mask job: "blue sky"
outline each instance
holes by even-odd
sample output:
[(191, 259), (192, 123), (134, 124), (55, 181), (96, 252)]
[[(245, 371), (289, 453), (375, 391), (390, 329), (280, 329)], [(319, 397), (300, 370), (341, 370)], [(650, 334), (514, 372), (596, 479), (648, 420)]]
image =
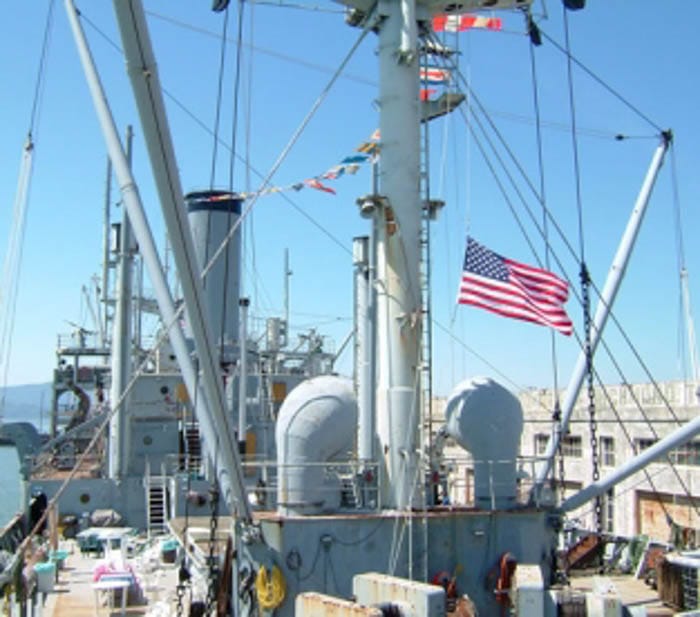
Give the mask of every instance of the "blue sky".
[[(69, 31), (62, 2), (57, 1), (36, 138), (36, 154), (8, 384), (49, 381), (54, 362), (55, 334), (71, 330), (66, 320), (92, 326), (79, 290), (100, 269), (106, 152)], [(433, 230), (433, 294), (435, 390), (444, 394), (465, 377), (482, 373), (498, 377), (511, 388), (552, 385), (551, 337), (547, 329), (454, 305), (467, 230), (495, 251), (534, 264), (534, 258), (459, 114), (431, 124), (431, 192), (448, 203)], [(661, 127), (674, 129), (678, 185), (692, 298), (700, 302), (696, 266), (700, 261), (693, 231), (699, 228), (697, 203), (700, 193), (697, 55), (696, 31), (700, 10), (694, 3), (660, 3), (607, 0), (570, 15), (572, 49), (576, 57)], [(316, 325), (339, 345), (352, 326), (351, 237), (368, 233), (367, 222), (359, 217), (354, 199), (370, 190), (369, 170), (365, 167), (355, 176), (335, 181), (336, 197), (308, 189), (290, 195), (293, 206), (279, 196), (261, 197), (246, 225), (247, 244), (245, 289), (259, 318), (283, 313), (283, 250), (291, 250), (291, 309), (293, 330)], [(252, 31), (246, 19), (243, 91), (237, 148), (260, 174), (267, 172), (360, 33), (345, 25), (336, 3), (316, 0), (317, 11), (246, 4), (255, 19)], [(657, 142), (654, 129), (579, 70), (574, 72), (586, 259), (595, 283), (601, 287)], [(209, 187), (213, 139), (199, 124), (213, 127), (219, 58), (222, 16), (210, 12), (210, 1), (146, 1), (162, 84), (188, 112), (166, 97), (184, 190)], [(679, 292), (671, 158), (667, 159), (614, 313), (658, 380), (683, 377), (679, 340)], [(504, 32), (471, 31), (447, 42), (459, 46), (459, 67), (534, 183), (539, 185), (529, 50), (520, 14), (504, 13)], [(345, 157), (377, 127), (376, 38), (369, 35), (271, 182), (285, 186), (324, 172)], [(46, 0), (15, 3), (0, 24), (0, 73), (3, 83), (0, 105), (0, 251), (6, 249), (22, 144), (28, 128), (47, 4)], [(547, 204), (575, 247), (579, 245), (565, 58), (547, 40), (535, 53), (542, 113)], [(120, 43), (110, 1), (78, 2), (87, 20), (86, 29), (118, 126), (135, 125), (134, 169), (157, 239), (164, 235), (123, 59), (108, 40)], [(543, 31), (560, 43), (564, 42), (560, 1), (535, 4)], [(221, 136), (231, 142), (233, 48), (229, 49), (223, 96)], [(557, 336), (556, 358), (560, 383), (567, 380), (578, 350), (575, 340)], [(611, 328), (607, 338), (631, 382), (648, 380)], [(235, 189), (252, 190), (259, 179), (239, 162), (235, 163)], [(216, 186), (226, 186), (230, 167), (226, 151), (219, 150)], [(577, 282), (577, 263), (554, 241), (568, 277)], [(601, 353), (597, 364), (606, 382), (617, 383), (621, 378)], [(527, 222), (528, 232), (541, 257), (544, 244)], [(581, 309), (571, 300), (569, 312), (580, 330)], [(347, 372), (352, 362), (346, 352), (338, 367)], [(618, 132), (636, 137), (620, 142), (612, 138)]]

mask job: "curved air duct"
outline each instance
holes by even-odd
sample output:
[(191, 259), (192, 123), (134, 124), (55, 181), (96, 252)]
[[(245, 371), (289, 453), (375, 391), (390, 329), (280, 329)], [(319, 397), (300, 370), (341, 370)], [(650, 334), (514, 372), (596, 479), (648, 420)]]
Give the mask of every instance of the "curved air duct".
[(456, 440), (459, 445), (471, 452), (474, 462), (475, 506), (485, 509), (508, 509), (516, 506), (516, 462), (523, 425), (523, 414), (520, 402), (510, 391), (491, 379), (480, 377), (463, 381), (453, 391), (448, 399), (445, 412), (447, 434)]
[(329, 478), (323, 463), (348, 455), (353, 446), (357, 421), (357, 404), (351, 379), (327, 375), (313, 378), (298, 385), (283, 402), (276, 425), (278, 475), (277, 501), (281, 514), (313, 514), (335, 510), (340, 506), (340, 481), (336, 478)]

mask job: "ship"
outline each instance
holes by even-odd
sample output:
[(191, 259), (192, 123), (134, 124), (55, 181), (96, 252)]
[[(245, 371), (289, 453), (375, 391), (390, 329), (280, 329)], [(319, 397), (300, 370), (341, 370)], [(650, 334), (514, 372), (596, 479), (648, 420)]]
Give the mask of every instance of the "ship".
[[(218, 186), (214, 170), (206, 189), (184, 190), (146, 13), (138, 0), (113, 3), (116, 22), (153, 179), (150, 199), (159, 203), (169, 249), (159, 250), (133, 163), (133, 131), (122, 137), (84, 29), (91, 22), (67, 0), (65, 10), (108, 154), (107, 182), (117, 181), (121, 213), (116, 218), (109, 193), (103, 211), (103, 273), (94, 295), (102, 308), (91, 331), (81, 326), (57, 344), (50, 436), (44, 444), (20, 427), (5, 427), (21, 435), (26, 512), (5, 531), (18, 562), (7, 569), (6, 586), (21, 606), (27, 602), (15, 573), (29, 561), (38, 577), (65, 558), (56, 536), (75, 542), (86, 556), (119, 548), (123, 567), (96, 573), (95, 589), (120, 589), (124, 598), (127, 559), (148, 545), (159, 549), (159, 567), (178, 574), (170, 589), (179, 601), (162, 614), (279, 615), (572, 615), (584, 597), (592, 614), (622, 614), (624, 599), (603, 582), (582, 596), (573, 593), (565, 555), (589, 556), (589, 564), (603, 568), (600, 521), (579, 543), (561, 550), (567, 515), (590, 501), (599, 513), (604, 495), (619, 482), (691, 439), (700, 429), (700, 418), (675, 429), (604, 478), (594, 464), (593, 482), (574, 494), (560, 495), (554, 467), (572, 409), (585, 383), (593, 410), (594, 357), (642, 223), (655, 182), (674, 137), (670, 130), (655, 130), (650, 163), (594, 311), (589, 298), (590, 278), (582, 260), (584, 318), (568, 390), (557, 407), (550, 438), (541, 457), (520, 457), (523, 410), (517, 397), (493, 377), (461, 376), (439, 414), (433, 409), (434, 327), (431, 312), (431, 227), (447, 206), (430, 190), (430, 127), (480, 103), (456, 64), (460, 51), (435, 33), (473, 28), (498, 29), (502, 16), (519, 20), (523, 42), (535, 49), (543, 38), (531, 0), (342, 0), (323, 7), (356, 36), (356, 43), (257, 188), (242, 190)], [(288, 308), (291, 267), (284, 258), (285, 310), (250, 332), (250, 312), (257, 308), (243, 290), (244, 222), (256, 204), (271, 196), (314, 192), (325, 196), (361, 166), (367, 171), (364, 190), (355, 197), (353, 214), (367, 232), (344, 238), (354, 320), (346, 341), (336, 350), (316, 326), (294, 334)], [(275, 178), (286, 156), (360, 44), (373, 39), (379, 73), (373, 129), (338, 164), (280, 185)], [(448, 488), (456, 470), (445, 463), (445, 447), (456, 445), (468, 453), (472, 503), (455, 503)], [(517, 316), (570, 334), (574, 326), (550, 305)], [(503, 268), (515, 262), (469, 239), (463, 270), (473, 271), (468, 250)], [(319, 286), (308, 304), (322, 306), (333, 292)], [(216, 1), (211, 12), (227, 20), (235, 7)], [(584, 1), (564, 0), (564, 14), (586, 11)], [(52, 541), (51, 553), (34, 550), (42, 533)], [(462, 304), (479, 304), (470, 298), (463, 274), (459, 295)], [(346, 350), (352, 349), (350, 377), (339, 366)], [(239, 130), (234, 112), (232, 169)], [(152, 340), (145, 336), (144, 322), (157, 323)], [(239, 46), (245, 3), (238, 4)], [(455, 85), (435, 93), (421, 84)], [(492, 300), (486, 308), (504, 315), (507, 311)], [(556, 224), (545, 208), (545, 227)], [(562, 265), (553, 261), (541, 277)], [(219, 146), (218, 118), (213, 147)]]

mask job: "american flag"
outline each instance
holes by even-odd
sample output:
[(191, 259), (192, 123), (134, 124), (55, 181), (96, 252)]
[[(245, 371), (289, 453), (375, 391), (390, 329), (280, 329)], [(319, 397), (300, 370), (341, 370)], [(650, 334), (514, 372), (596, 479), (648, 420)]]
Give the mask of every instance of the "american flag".
[(523, 264), (503, 257), (488, 249), (469, 237), (467, 241), (467, 245), (464, 264), (457, 301), (461, 304), (473, 305), (507, 317), (528, 321), (554, 328), (566, 335), (571, 335), (573, 328), (572, 323), (563, 307), (568, 297), (568, 283), (549, 271)]

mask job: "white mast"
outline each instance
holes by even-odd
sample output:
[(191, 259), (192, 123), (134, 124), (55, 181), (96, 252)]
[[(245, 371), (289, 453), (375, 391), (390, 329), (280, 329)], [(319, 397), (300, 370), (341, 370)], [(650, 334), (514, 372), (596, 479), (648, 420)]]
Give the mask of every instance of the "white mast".
[[(118, 260), (117, 285), (112, 342), (112, 368), (111, 399), (113, 406), (124, 395), (131, 371), (132, 347), (131, 343), (132, 327), (133, 249), (132, 230), (126, 205), (123, 210), (118, 242)], [(128, 424), (129, 405), (127, 397), (110, 421), (109, 458), (109, 474), (112, 479), (127, 476), (128, 452), (130, 448)], [(128, 126), (126, 137), (126, 162), (130, 167), (133, 137), (132, 127)]]
[(380, 94), (379, 99), (382, 159), (379, 177), (380, 192), (383, 197), (376, 212), (377, 222), (377, 391), (376, 418), (378, 437), (383, 457), (382, 504), (386, 507), (403, 508), (410, 505), (411, 488), (416, 481), (419, 413), (419, 342), (421, 338), (421, 299), (419, 278), (421, 201), (420, 196), (420, 135), (419, 70), (416, 27), (416, 0), (380, 1), (378, 8), (381, 23), (379, 37)]

